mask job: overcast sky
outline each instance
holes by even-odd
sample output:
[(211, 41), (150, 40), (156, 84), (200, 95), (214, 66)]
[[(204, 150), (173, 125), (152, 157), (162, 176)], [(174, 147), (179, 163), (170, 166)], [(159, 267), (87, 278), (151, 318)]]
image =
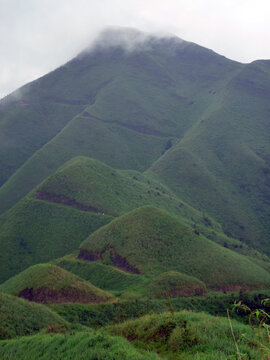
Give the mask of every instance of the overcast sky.
[(156, 31), (174, 34), (188, 41), (192, 41), (209, 48), (232, 59), (243, 62), (248, 62), (258, 59), (270, 59), (270, 0), (133, 0), (0, 0), (0, 98), (24, 84), (50, 71), (69, 60), (90, 43), (101, 29), (107, 26), (125, 26), (134, 27), (148, 32)]

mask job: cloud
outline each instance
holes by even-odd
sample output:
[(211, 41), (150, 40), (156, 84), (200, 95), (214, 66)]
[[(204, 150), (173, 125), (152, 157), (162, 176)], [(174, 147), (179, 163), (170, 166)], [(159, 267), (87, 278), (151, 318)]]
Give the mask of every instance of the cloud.
[(260, 58), (270, 58), (270, 32), (268, 15), (270, 11), (270, 3), (265, 0), (244, 0), (220, 2), (211, 0), (94, 0), (9, 0), (0, 2), (0, 46), (1, 50), (0, 65), (0, 97), (20, 86), (54, 69), (67, 61), (93, 42), (98, 32), (108, 26), (121, 26), (134, 27), (144, 31), (172, 33), (186, 40), (198, 43), (235, 60), (247, 62)]

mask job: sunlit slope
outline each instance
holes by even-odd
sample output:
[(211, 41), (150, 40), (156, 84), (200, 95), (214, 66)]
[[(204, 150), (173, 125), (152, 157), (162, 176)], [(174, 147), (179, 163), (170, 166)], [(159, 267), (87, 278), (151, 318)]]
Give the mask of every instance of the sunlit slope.
[(150, 168), (149, 174), (156, 176), (177, 194), (198, 209), (202, 209), (216, 218), (223, 226), (225, 232), (269, 252), (269, 229), (270, 169), (269, 156), (270, 152), (269, 131), (269, 123), (270, 105), (269, 101), (270, 89), (270, 62), (259, 61), (246, 66), (241, 73), (229, 82), (222, 102), (216, 111), (201, 118), (200, 122), (189, 131), (182, 140)]
[(82, 240), (86, 238), (89, 234), (101, 226), (109, 222), (112, 218), (105, 215), (99, 215), (78, 210), (71, 207), (67, 207), (59, 204), (55, 204), (26, 197), (0, 217), (0, 283), (31, 265), (48, 261), (77, 249)]
[(57, 266), (50, 264), (40, 264), (30, 267), (17, 275), (16, 275), (8, 280), (0, 286), (1, 291), (24, 298), (28, 300), (46, 304), (55, 303), (73, 302), (82, 303), (92, 303), (108, 301), (113, 299), (112, 295), (94, 286), (90, 283), (71, 273)]
[[(20, 92), (21, 103), (42, 102), (46, 99), (53, 99), (57, 97), (60, 102), (72, 101), (81, 105), (79, 111), (67, 119), (66, 123), (59, 126), (57, 134), (49, 137), (43, 146), (36, 145), (36, 151), (20, 162), (20, 168), (14, 166), (9, 173), (14, 175), (0, 189), (0, 211), (4, 211), (22, 197), (65, 162), (75, 156), (82, 155), (98, 159), (116, 168), (145, 170), (167, 150), (171, 147), (175, 140), (182, 136), (197, 120), (200, 113), (204, 112), (216, 102), (217, 96), (212, 93), (214, 88), (219, 88), (241, 68), (240, 64), (229, 60), (209, 50), (176, 38), (154, 39), (135, 51), (127, 52), (120, 47), (97, 48), (83, 53), (62, 67), (23, 88)], [(18, 107), (17, 92), (3, 101), (1, 113), (5, 116), (7, 107), (12, 110), (14, 105)], [(19, 147), (14, 156), (21, 151)], [(14, 126), (14, 134), (18, 127)], [(223, 77), (219, 77), (222, 70)], [(36, 142), (34, 137), (31, 141)]]
[(113, 264), (126, 272), (141, 274), (157, 274), (170, 270), (179, 271), (204, 281), (207, 286), (220, 289), (225, 288), (233, 288), (239, 285), (256, 286), (262, 287), (269, 283), (270, 279), (269, 273), (244, 256), (222, 247), (204, 237), (190, 227), (161, 210), (150, 206), (146, 206), (132, 211), (120, 217), (96, 231), (81, 244), (79, 258), (91, 261), (99, 261)]

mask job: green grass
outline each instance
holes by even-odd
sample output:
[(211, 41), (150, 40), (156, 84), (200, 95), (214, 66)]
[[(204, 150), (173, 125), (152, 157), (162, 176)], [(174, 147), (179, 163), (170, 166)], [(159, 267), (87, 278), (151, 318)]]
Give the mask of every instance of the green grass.
[(33, 334), (38, 332), (42, 329), (52, 326), (63, 326), (68, 327), (68, 323), (57, 314), (46, 307), (35, 303), (31, 303), (23, 299), (19, 299), (16, 297), (4, 293), (0, 293), (0, 340)]
[(244, 67), (241, 72), (227, 83), (222, 91), (216, 91), (221, 101), (216, 102), (214, 110), (203, 114), (198, 118), (198, 123), (188, 131), (175, 147), (171, 149), (151, 167), (149, 173), (155, 179), (159, 179), (178, 195), (196, 208), (202, 209), (222, 224), (226, 233), (261, 249), (268, 252), (269, 236), (269, 221), (267, 215), (269, 211), (269, 150), (268, 131), (269, 127), (267, 120), (270, 108), (266, 100), (270, 87), (269, 70), (265, 64), (263, 70), (260, 62), (255, 62)]
[[(161, 299), (139, 298), (130, 300), (123, 300), (113, 303), (91, 304), (71, 304), (67, 303), (50, 305), (50, 307), (69, 323), (98, 328), (111, 324), (117, 324), (129, 319), (133, 319), (145, 315), (155, 313), (163, 313), (172, 308), (176, 311), (189, 310), (196, 312), (205, 312), (215, 316), (227, 317), (227, 309), (231, 310), (235, 301), (237, 302), (241, 301), (253, 310), (262, 308), (262, 300), (270, 297), (269, 289), (265, 290), (246, 292), (209, 292), (204, 296), (199, 296), (171, 298)], [(248, 323), (248, 317), (246, 313), (231, 312), (231, 317), (244, 323)]]
[(100, 288), (111, 292), (118, 297), (138, 297), (146, 294), (146, 286), (152, 279), (141, 275), (130, 274), (120, 270), (115, 267), (96, 262), (91, 262), (78, 259), (76, 255), (69, 255), (53, 261), (52, 263), (90, 282), (94, 285)]
[(21, 293), (26, 289), (31, 289), (35, 295), (40, 290), (46, 290), (44, 297), (38, 297), (38, 295), (34, 296), (33, 301), (48, 303), (59, 302), (96, 302), (112, 300), (113, 296), (107, 292), (97, 288), (90, 283), (71, 273), (57, 266), (50, 264), (39, 264), (31, 267), (16, 275), (8, 280), (0, 286), (1, 291), (10, 294), (25, 297)]
[(192, 296), (197, 295), (203, 296), (206, 292), (206, 287), (204, 283), (196, 278), (184, 274), (176, 271), (169, 271), (159, 275), (155, 280), (148, 285), (148, 293), (150, 297), (159, 298), (169, 297)]
[[(197, 223), (203, 223), (202, 214), (184, 203), (169, 190), (158, 182), (151, 181), (137, 171), (125, 171), (117, 170), (97, 160), (84, 157), (76, 157), (66, 163), (51, 176), (38, 186), (36, 191), (50, 195), (52, 197), (64, 197), (73, 200), (82, 205), (87, 206), (91, 206), (108, 215), (117, 216), (121, 215), (137, 207), (144, 205), (153, 205), (164, 209), (176, 215), (184, 217)], [(213, 222), (212, 227), (216, 230), (220, 230), (217, 224)]]
[(167, 311), (168, 308), (163, 300), (151, 299), (133, 299), (131, 300), (127, 300), (110, 303), (92, 304), (80, 304), (76, 303), (72, 304), (71, 303), (55, 304), (49, 305), (51, 309), (57, 313), (68, 322), (74, 325), (81, 325), (93, 328), (98, 328), (103, 327), (109, 324), (113, 324), (120, 323), (128, 319), (136, 318), (154, 312), (158, 313)]
[(113, 247), (115, 252), (126, 259), (130, 265), (144, 274), (158, 274), (170, 270), (178, 271), (197, 278), (202, 281), (209, 287), (225, 290), (235, 286), (265, 287), (265, 284), (269, 284), (270, 275), (267, 271), (261, 268), (246, 257), (223, 247), (207, 239), (197, 231), (161, 210), (150, 206), (146, 206), (132, 211), (112, 221), (92, 234), (81, 244), (80, 251), (83, 257), (84, 250), (88, 254), (102, 254), (101, 260), (106, 262), (113, 255), (109, 247)]
[[(112, 334), (116, 335), (120, 335), (130, 340), (136, 347), (152, 351), (156, 351), (169, 359), (213, 359), (226, 360), (231, 356), (236, 355), (236, 350), (233, 341), (229, 324), (227, 318), (215, 317), (202, 313), (198, 314), (186, 311), (173, 314), (167, 313), (156, 315), (147, 315), (147, 316), (108, 327), (108, 331)], [(255, 331), (246, 325), (233, 321), (233, 326), (235, 334), (237, 340), (240, 339), (242, 334), (255, 339)], [(251, 359), (261, 359), (259, 349), (246, 342), (240, 342), (239, 348), (241, 353), (246, 354)]]
[(2, 359), (17, 360), (30, 360), (28, 359), (43, 360), (94, 360), (156, 360), (159, 358), (156, 354), (138, 350), (122, 338), (111, 336), (105, 333), (97, 333), (90, 331), (80, 332), (74, 334), (60, 335), (62, 334), (41, 335), (0, 342), (0, 356)]
[(82, 106), (79, 106), (49, 102), (24, 105), (20, 104), (13, 105), (0, 114), (0, 150), (1, 154), (0, 167), (0, 186), (30, 157), (60, 131), (73, 117), (77, 113), (81, 111)]
[(0, 282), (6, 281), (9, 277), (14, 275), (34, 264), (48, 261), (77, 249), (80, 243), (92, 232), (112, 219), (111, 217), (85, 212), (61, 205), (49, 203), (37, 200), (27, 197), (22, 200), (11, 209), (0, 217)]

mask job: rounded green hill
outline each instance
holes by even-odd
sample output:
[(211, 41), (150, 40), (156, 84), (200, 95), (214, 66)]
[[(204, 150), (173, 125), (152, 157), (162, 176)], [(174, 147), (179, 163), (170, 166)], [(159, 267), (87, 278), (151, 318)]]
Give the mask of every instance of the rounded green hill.
[(146, 206), (134, 210), (116, 219), (109, 224), (102, 227), (92, 234), (81, 244), (79, 257), (88, 260), (108, 261), (128, 272), (156, 275), (169, 270), (178, 271), (201, 280), (209, 287), (221, 290), (230, 290), (242, 287), (264, 287), (270, 283), (270, 274), (247, 258), (221, 246), (207, 239), (197, 231), (177, 219), (166, 212), (151, 206)]
[(94, 286), (90, 283), (67, 271), (57, 266), (49, 264), (39, 264), (31, 267), (10, 279), (0, 286), (1, 291), (24, 298), (28, 300), (46, 304), (53, 303), (76, 302), (81, 303), (102, 302), (111, 300), (114, 298), (111, 294), (100, 289)]
[(150, 296), (156, 298), (168, 297), (191, 296), (203, 296), (206, 292), (206, 287), (204, 283), (196, 278), (176, 271), (170, 271), (160, 274), (148, 287), (148, 291)]

